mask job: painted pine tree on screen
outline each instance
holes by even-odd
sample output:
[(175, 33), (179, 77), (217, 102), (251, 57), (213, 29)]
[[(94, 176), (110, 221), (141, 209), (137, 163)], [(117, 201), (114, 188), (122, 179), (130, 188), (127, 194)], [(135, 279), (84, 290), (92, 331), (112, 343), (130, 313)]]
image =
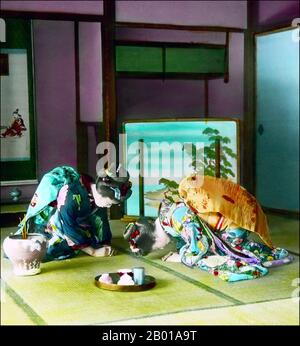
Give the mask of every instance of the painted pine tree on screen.
[[(220, 177), (227, 179), (234, 178), (235, 174), (232, 169), (232, 164), (229, 159), (237, 159), (237, 155), (228, 145), (231, 141), (229, 137), (220, 135), (219, 130), (208, 127), (203, 130), (202, 134), (208, 137), (209, 145), (204, 146), (204, 151), (203, 160), (198, 161), (194, 158), (202, 157), (200, 156), (197, 151), (202, 149), (197, 149), (195, 145), (185, 147), (186, 152), (192, 157), (192, 161), (190, 165), (194, 168), (195, 172), (203, 172), (204, 175), (215, 176), (216, 174), (217, 159), (216, 146), (215, 144), (218, 140), (220, 143)], [(167, 179), (162, 177), (159, 182), (159, 183), (164, 185), (169, 190), (170, 194), (170, 198), (172, 199), (172, 195), (177, 196), (178, 183), (176, 181)]]

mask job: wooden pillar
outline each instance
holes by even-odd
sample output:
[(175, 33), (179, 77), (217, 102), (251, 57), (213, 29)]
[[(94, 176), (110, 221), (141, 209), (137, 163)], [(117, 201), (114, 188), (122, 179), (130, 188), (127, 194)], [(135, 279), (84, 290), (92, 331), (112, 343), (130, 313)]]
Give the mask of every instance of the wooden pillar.
[[(103, 6), (104, 10), (103, 17), (103, 21), (101, 26), (102, 46), (102, 59), (103, 81), (103, 111), (104, 133), (104, 138), (99, 138), (99, 141), (108, 141), (114, 143), (118, 155), (118, 140), (117, 121), (116, 98), (116, 88), (115, 65), (115, 48), (114, 44), (115, 36), (115, 0), (103, 0)], [(123, 205), (121, 206), (113, 205), (109, 210), (110, 219), (120, 219), (123, 215)], [(108, 152), (108, 160), (111, 161), (112, 159)]]
[(221, 174), (221, 152), (220, 139), (216, 139), (215, 142), (215, 177), (220, 178)]
[(248, 1), (248, 6), (247, 10), (248, 22), (247, 29), (244, 35), (244, 120), (242, 124), (241, 134), (242, 154), (242, 184), (250, 193), (255, 194), (255, 77), (255, 57), (254, 32), (254, 18), (256, 2)]
[(225, 46), (226, 44), (225, 55), (225, 69), (224, 78), (224, 82), (227, 83), (229, 82), (229, 43), (230, 33), (228, 30), (226, 33), (226, 41)]
[(145, 212), (144, 203), (144, 141), (143, 139), (139, 139), (139, 214), (140, 216), (144, 216)]
[(104, 8), (103, 22), (101, 27), (102, 33), (102, 58), (103, 80), (103, 117), (105, 132), (105, 140), (112, 142), (117, 146), (117, 125), (116, 102), (116, 92), (115, 69), (115, 51), (114, 47), (115, 31), (115, 0), (104, 0), (103, 4)]
[(86, 124), (82, 123), (80, 120), (80, 79), (79, 56), (79, 49), (80, 51), (79, 42), (79, 22), (75, 20), (74, 25), (74, 38), (75, 72), (75, 85), (76, 103), (75, 107), (76, 111), (76, 139), (77, 147), (76, 145), (77, 153), (77, 168), (79, 172), (84, 173), (88, 171), (88, 151), (87, 132), (87, 128)]

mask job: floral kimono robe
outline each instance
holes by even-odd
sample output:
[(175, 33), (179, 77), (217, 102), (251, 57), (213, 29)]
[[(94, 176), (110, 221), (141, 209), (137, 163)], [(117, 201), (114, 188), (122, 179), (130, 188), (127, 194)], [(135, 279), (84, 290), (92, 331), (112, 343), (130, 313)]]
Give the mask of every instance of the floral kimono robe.
[(177, 247), (179, 251), (181, 262), (190, 267), (197, 267), (219, 277), (223, 280), (231, 282), (252, 279), (260, 277), (268, 273), (268, 267), (285, 263), (289, 263), (292, 259), (286, 250), (278, 248), (273, 249), (265, 245), (254, 242), (248, 238), (249, 233), (246, 229), (239, 228), (220, 231), (221, 230), (213, 230), (183, 202), (174, 203), (166, 199), (161, 202), (159, 218), (162, 227), (169, 235), (177, 240)]
[(47, 237), (48, 241), (48, 248), (45, 260), (64, 259), (75, 255), (77, 250), (89, 246), (96, 248), (109, 243), (111, 239), (111, 232), (107, 216), (106, 208), (98, 208), (94, 203), (90, 189), (91, 181), (87, 176), (81, 176), (71, 167), (64, 166), (56, 168), (44, 176), (39, 185), (32, 199), (25, 218), (21, 223), (18, 232), (20, 234), (26, 221), (29, 232), (36, 232), (41, 233)]

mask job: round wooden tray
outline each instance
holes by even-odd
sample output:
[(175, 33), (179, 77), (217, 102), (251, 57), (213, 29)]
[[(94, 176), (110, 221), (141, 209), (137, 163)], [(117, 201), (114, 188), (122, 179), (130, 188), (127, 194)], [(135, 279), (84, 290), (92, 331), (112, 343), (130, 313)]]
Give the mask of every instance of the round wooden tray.
[(109, 273), (113, 281), (113, 283), (111, 284), (100, 282), (99, 279), (101, 275), (96, 276), (95, 279), (95, 285), (99, 288), (100, 288), (113, 291), (128, 292), (136, 292), (141, 291), (148, 290), (154, 287), (156, 283), (155, 278), (149, 275), (145, 275), (145, 283), (141, 285), (118, 285), (117, 283), (120, 277), (118, 273)]

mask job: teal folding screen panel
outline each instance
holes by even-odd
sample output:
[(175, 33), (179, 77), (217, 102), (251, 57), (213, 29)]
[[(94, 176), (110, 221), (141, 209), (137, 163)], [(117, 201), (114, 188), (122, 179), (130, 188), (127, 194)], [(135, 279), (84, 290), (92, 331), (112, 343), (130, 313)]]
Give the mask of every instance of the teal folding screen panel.
[[(140, 120), (123, 123), (123, 131), (126, 136), (123, 145), (123, 151), (126, 165), (131, 177), (133, 193), (126, 203), (126, 215), (156, 217), (160, 193), (165, 186), (160, 180), (162, 178), (177, 182), (195, 170), (200, 170), (208, 175), (215, 176), (216, 158), (215, 139), (220, 139), (220, 176), (239, 183), (239, 122), (234, 119), (197, 119), (186, 119), (146, 121)], [(138, 141), (143, 141), (143, 156), (138, 158), (139, 150)], [(143, 168), (143, 179), (138, 178), (141, 160)], [(141, 212), (141, 202), (142, 200), (144, 213)], [(191, 146), (194, 146), (193, 152), (191, 155)]]

